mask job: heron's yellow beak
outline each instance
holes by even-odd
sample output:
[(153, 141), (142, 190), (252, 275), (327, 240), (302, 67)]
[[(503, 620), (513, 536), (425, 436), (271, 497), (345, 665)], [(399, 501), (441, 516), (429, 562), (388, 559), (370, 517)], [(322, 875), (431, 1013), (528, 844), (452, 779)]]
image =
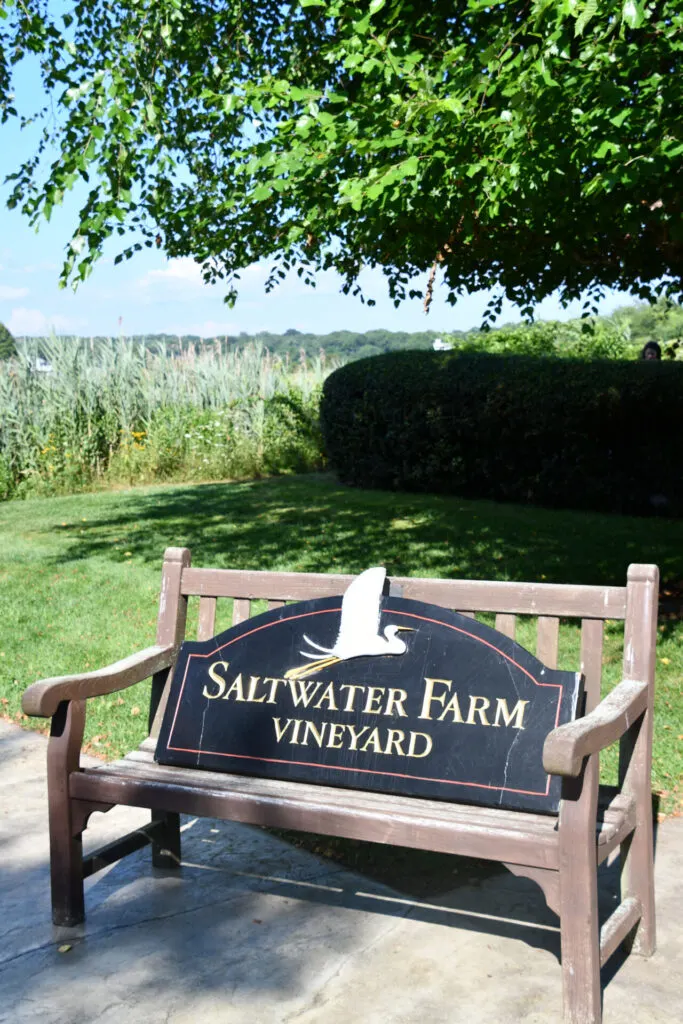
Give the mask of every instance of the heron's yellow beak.
[(416, 631), (415, 628), (411, 627), (401, 626), (397, 626), (395, 631)]

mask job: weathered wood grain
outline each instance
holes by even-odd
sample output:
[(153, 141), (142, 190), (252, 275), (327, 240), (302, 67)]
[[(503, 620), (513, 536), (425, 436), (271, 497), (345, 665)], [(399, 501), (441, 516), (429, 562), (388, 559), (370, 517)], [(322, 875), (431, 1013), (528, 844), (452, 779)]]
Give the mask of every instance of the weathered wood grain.
[(168, 644), (163, 646), (155, 645), (101, 669), (90, 672), (40, 680), (28, 687), (22, 698), (22, 708), (26, 714), (41, 717), (49, 717), (55, 714), (62, 701), (78, 701), (115, 692), (142, 681), (173, 664), (178, 649), (173, 645)]
[(580, 772), (584, 758), (601, 750), (618, 740), (638, 717), (646, 710), (649, 690), (648, 684), (643, 681), (624, 680), (595, 708), (586, 716), (558, 727), (548, 734), (544, 743), (543, 760), (544, 769), (549, 773), (576, 777)]
[(557, 668), (559, 640), (559, 628), (560, 622), (559, 618), (551, 616), (539, 616), (537, 620), (537, 634), (536, 657), (546, 666), (553, 669)]
[(84, 920), (84, 900), (81, 832), (75, 827), (72, 801), (69, 792), (70, 778), (79, 772), (81, 747), (85, 722), (85, 700), (61, 702), (52, 718), (47, 760), (48, 806), (50, 845), (50, 864), (53, 924), (60, 926), (74, 926)]
[(563, 779), (559, 821), (560, 919), (564, 1016), (565, 1024), (601, 1024), (600, 960), (596, 854), (594, 839), (598, 799), (599, 760), (595, 755), (586, 760), (579, 775)]
[(509, 637), (514, 640), (516, 633), (516, 617), (517, 616), (505, 613), (498, 613), (495, 618), (495, 628), (504, 635)]
[[(172, 644), (177, 647), (185, 639), (188, 599), (181, 592), (182, 573), (191, 564), (191, 554), (188, 548), (170, 547), (165, 550), (162, 572), (162, 582), (157, 623), (157, 645)], [(153, 677), (148, 720), (151, 735), (158, 736), (166, 706), (169, 692), (173, 665), (168, 668), (155, 673)]]
[(622, 881), (622, 897), (636, 897), (641, 904), (642, 914), (633, 943), (633, 950), (643, 956), (650, 956), (656, 949), (653, 849), (654, 845), (651, 797), (652, 742), (659, 572), (654, 565), (631, 565), (628, 570), (627, 587), (627, 614), (624, 632), (624, 671), (627, 677), (641, 679), (647, 683), (647, 707), (641, 722), (633, 724), (624, 737), (620, 750), (620, 780), (623, 790), (636, 800), (637, 827), (621, 849)]
[[(392, 576), (391, 583), (401, 588), (403, 597), (451, 608), (463, 608), (480, 612), (496, 612), (515, 614), (623, 619), (626, 611), (626, 588), (574, 585), (448, 580)], [(341, 595), (355, 577), (346, 575), (252, 572), (229, 570), (186, 568), (182, 575), (182, 593), (186, 595), (293, 601)]]
[(584, 676), (585, 696), (585, 713), (592, 711), (600, 701), (601, 691), (602, 661), (604, 637), (604, 622), (600, 619), (589, 619), (583, 618), (581, 624), (581, 647), (580, 651), (581, 671)]
[(601, 966), (605, 964), (609, 958), (616, 950), (626, 937), (635, 927), (642, 915), (642, 908), (639, 900), (635, 897), (627, 897), (616, 909), (601, 928), (600, 935), (600, 956)]
[(212, 638), (215, 634), (215, 624), (217, 599), (214, 597), (202, 597), (200, 601), (198, 621), (197, 638), (201, 642)]
[(232, 625), (235, 626), (248, 619), (251, 613), (251, 603), (249, 599), (236, 598), (233, 603), (233, 608)]

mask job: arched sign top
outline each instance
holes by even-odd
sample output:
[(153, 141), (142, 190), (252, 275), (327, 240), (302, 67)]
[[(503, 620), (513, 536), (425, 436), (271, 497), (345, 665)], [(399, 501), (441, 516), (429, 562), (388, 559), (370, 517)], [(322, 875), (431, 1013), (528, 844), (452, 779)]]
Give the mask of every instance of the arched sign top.
[[(384, 571), (372, 569), (355, 579), (343, 597), (300, 602), (254, 617), (207, 641), (182, 644), (155, 756), (161, 763), (553, 813), (559, 808), (559, 780), (543, 772), (542, 745), (549, 730), (576, 716), (581, 694), (581, 676), (548, 668), (513, 640), (480, 622), (436, 606), (382, 594)], [(349, 596), (362, 598), (349, 610)]]

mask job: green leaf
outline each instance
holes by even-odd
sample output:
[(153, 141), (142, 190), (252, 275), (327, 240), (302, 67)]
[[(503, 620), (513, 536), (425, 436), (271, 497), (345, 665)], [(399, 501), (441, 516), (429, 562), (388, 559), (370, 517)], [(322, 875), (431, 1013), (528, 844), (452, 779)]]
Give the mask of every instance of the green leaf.
[(610, 122), (617, 127), (621, 127), (625, 120), (630, 116), (631, 112), (631, 108), (626, 108), (613, 117), (610, 118)]
[(643, 23), (645, 16), (643, 5), (635, 0), (626, 0), (622, 9), (622, 22), (632, 29), (639, 28)]
[(604, 140), (595, 152), (594, 155), (596, 159), (601, 159), (609, 154), (613, 154), (619, 152), (620, 148), (619, 144), (608, 140)]
[(575, 36), (581, 36), (584, 30), (595, 15), (597, 11), (597, 0), (585, 0), (583, 7), (576, 21), (575, 28)]

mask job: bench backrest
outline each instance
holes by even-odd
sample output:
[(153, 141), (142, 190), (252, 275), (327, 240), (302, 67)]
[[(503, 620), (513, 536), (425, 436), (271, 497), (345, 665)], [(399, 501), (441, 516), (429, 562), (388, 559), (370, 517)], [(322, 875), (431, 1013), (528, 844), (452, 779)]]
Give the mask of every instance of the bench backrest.
[[(654, 681), (658, 580), (658, 568), (653, 565), (632, 564), (628, 569), (626, 586), (603, 586), (434, 579), (411, 577), (391, 577), (391, 594), (438, 605), (472, 617), (495, 614), (495, 629), (531, 648), (529, 640), (516, 637), (519, 616), (533, 616), (536, 620), (535, 655), (549, 668), (557, 668), (561, 620), (580, 620), (578, 664), (562, 666), (583, 672), (585, 680), (587, 712), (600, 701), (605, 623), (624, 621), (623, 666), (621, 678)], [(228, 598), (233, 600), (232, 625), (242, 622), (253, 614), (253, 602), (266, 601), (269, 609), (297, 601), (341, 595), (354, 577), (350, 575), (229, 570), (192, 567), (189, 549), (169, 548), (165, 554), (157, 635), (157, 643), (181, 642), (185, 638), (188, 598), (199, 598), (197, 640), (207, 640), (215, 634), (217, 600)], [(159, 704), (151, 735), (157, 733), (169, 682), (159, 679), (154, 704)]]

